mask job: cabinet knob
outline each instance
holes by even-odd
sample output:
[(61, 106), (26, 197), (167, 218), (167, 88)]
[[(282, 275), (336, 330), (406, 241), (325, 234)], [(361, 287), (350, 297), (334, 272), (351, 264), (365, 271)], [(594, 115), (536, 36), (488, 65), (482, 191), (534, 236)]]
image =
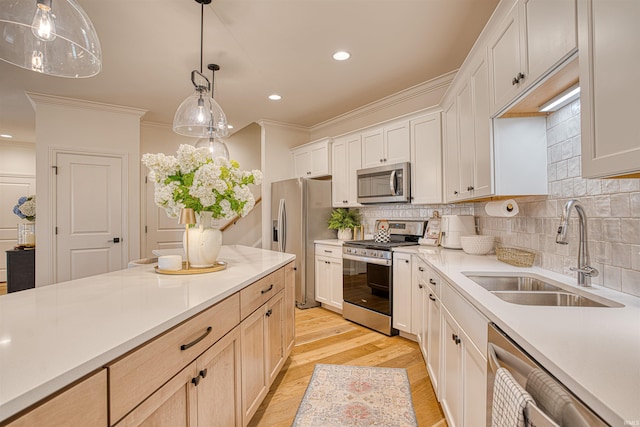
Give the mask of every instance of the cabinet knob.
[(429, 294), (429, 298), (430, 300), (435, 302), (436, 300), (436, 298), (432, 295), (434, 294)]
[(199, 372), (199, 376), (202, 378), (205, 378), (207, 375), (207, 370), (206, 368), (204, 369)]
[(347, 200), (343, 200), (343, 203), (346, 204), (349, 202)]
[(422, 267), (418, 267), (418, 269), (420, 272), (424, 272), (424, 268)]
[(456, 334), (452, 334), (452, 339), (455, 343), (457, 346), (461, 341), (458, 335)]
[(403, 260), (406, 262), (404, 263), (408, 263), (411, 261), (407, 260)]
[(198, 376), (193, 378), (192, 377), (191, 383), (192, 383), (196, 386), (198, 386), (199, 383), (201, 378), (202, 377)]
[(467, 189), (467, 191), (473, 191), (474, 189), (474, 187), (472, 186), (468, 186)]
[(424, 286), (420, 283), (418, 285), (419, 289), (423, 289)]
[(429, 283), (433, 285), (437, 285), (437, 282), (432, 278), (430, 278), (429, 281)]
[(514, 77), (512, 81), (512, 85), (516, 85), (520, 83), (525, 77), (525, 75), (521, 72), (519, 72), (516, 77)]
[(381, 159), (378, 160), (382, 163), (383, 161), (382, 157)]
[(265, 316), (266, 314), (266, 317), (270, 317), (272, 314), (272, 309), (270, 309), (266, 312)]
[(458, 195), (459, 194), (457, 190), (456, 189), (453, 193), (454, 195)]
[(387, 160), (387, 158), (384, 158), (383, 161), (386, 162)]

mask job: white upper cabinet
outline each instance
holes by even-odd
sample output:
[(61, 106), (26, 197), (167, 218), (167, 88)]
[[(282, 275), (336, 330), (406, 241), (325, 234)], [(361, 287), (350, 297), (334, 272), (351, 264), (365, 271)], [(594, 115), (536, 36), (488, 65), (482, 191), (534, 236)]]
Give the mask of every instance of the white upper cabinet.
[(526, 48), (521, 21), (521, 9), (518, 2), (514, 2), (507, 16), (493, 28), (492, 35), (489, 39), (488, 46), (491, 86), (491, 113), (495, 113), (510, 101), (514, 99), (524, 85), (528, 76)]
[(445, 189), (445, 200), (449, 202), (456, 201), (460, 198), (460, 165), (458, 136), (457, 113), (457, 106), (455, 98), (453, 96), (449, 103), (444, 104), (443, 119), (444, 133), (443, 138)]
[(296, 177), (305, 177), (310, 178), (331, 175), (331, 153), (330, 148), (331, 142), (331, 138), (325, 138), (320, 140), (305, 144), (301, 146), (291, 149), (294, 163), (294, 173)]
[(640, 68), (640, 51), (637, 46), (640, 39), (640, 1), (580, 0), (578, 6), (581, 98), (581, 122), (582, 176), (589, 178), (625, 175), (640, 172), (640, 134), (637, 123), (638, 117), (637, 101), (640, 96), (640, 86), (632, 83)]
[(533, 82), (548, 72), (577, 50), (576, 0), (523, 0), (526, 29), (527, 51), (529, 77), (526, 82)]
[(503, 7), (511, 7), (507, 15), (496, 23), (492, 22), (488, 24), (491, 34), (488, 40), (489, 69), (491, 93), (490, 100), (490, 112), (493, 116), (513, 101), (516, 97), (551, 71), (577, 50), (576, 0), (520, 0), (505, 2)]
[(410, 121), (411, 147), (412, 203), (423, 204), (442, 202), (442, 170), (441, 127), (440, 112), (419, 117)]
[(410, 155), (409, 120), (402, 120), (387, 123), (381, 127), (374, 128), (362, 134), (362, 168), (381, 166), (381, 165), (398, 163), (410, 161)]
[(333, 207), (350, 207), (361, 206), (357, 202), (357, 190), (356, 171), (361, 168), (361, 136), (358, 132), (335, 139), (332, 145), (332, 203)]

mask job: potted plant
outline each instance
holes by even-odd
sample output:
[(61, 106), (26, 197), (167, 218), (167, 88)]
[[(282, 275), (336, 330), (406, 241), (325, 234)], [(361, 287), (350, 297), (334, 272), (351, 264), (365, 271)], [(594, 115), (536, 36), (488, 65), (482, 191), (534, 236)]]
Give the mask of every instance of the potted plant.
[(332, 210), (328, 223), (328, 228), (338, 230), (338, 239), (343, 240), (351, 240), (353, 228), (360, 225), (361, 217), (358, 209), (350, 210), (343, 208), (338, 208)]

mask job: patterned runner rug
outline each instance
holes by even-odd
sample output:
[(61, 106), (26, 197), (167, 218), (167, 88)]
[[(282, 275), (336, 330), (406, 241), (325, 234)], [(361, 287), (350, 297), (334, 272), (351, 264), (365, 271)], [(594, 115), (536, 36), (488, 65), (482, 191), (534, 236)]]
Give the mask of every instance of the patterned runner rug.
[(380, 426), (389, 427), (411, 426), (416, 427), (417, 423), (412, 403), (410, 385), (406, 369), (337, 365), (317, 364), (299, 408), (292, 427)]

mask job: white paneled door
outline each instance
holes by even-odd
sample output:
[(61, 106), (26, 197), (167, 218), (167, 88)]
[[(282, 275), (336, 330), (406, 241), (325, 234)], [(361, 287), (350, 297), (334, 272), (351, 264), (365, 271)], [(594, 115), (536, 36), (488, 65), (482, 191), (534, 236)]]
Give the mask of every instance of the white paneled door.
[(35, 177), (29, 176), (0, 175), (0, 282), (6, 281), (6, 258), (5, 251), (13, 249), (17, 242), (17, 224), (26, 221), (21, 219), (13, 213), (13, 208), (17, 203), (19, 198), (23, 196), (35, 195)]
[(123, 168), (121, 157), (80, 154), (57, 153), (56, 208), (57, 231), (56, 240), (56, 282), (76, 279), (122, 269), (126, 266), (123, 257), (126, 252), (128, 242), (123, 239), (124, 235)]
[(145, 187), (146, 211), (146, 219), (144, 227), (145, 232), (143, 252), (143, 257), (153, 257), (153, 249), (168, 249), (181, 248), (184, 230), (184, 226), (178, 223), (178, 218), (169, 218), (164, 208), (160, 208), (155, 205), (154, 198), (154, 182), (147, 180)]

